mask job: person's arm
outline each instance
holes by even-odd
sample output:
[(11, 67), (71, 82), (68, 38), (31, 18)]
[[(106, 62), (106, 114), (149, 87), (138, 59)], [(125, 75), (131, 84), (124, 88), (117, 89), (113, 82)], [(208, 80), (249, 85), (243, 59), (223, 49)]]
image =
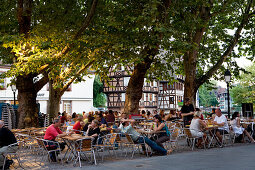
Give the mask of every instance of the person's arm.
[(181, 115), (182, 117), (190, 115), (194, 115), (194, 112), (189, 112), (191, 113), (182, 113)]
[(205, 122), (203, 120), (199, 120), (199, 122), (202, 128), (205, 128), (207, 126)]
[(162, 128), (166, 125), (163, 123), (162, 123), (157, 127), (155, 126), (153, 130), (155, 131), (159, 131), (163, 129)]
[(65, 133), (59, 134), (58, 133), (57, 137), (60, 138), (68, 135), (66, 134), (68, 133), (63, 132)]

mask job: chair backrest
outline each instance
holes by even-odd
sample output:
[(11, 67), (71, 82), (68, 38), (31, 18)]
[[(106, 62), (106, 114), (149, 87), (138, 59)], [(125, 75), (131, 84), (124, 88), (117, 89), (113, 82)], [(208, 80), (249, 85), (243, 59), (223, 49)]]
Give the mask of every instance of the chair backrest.
[(85, 139), (80, 139), (75, 142), (75, 146), (76, 150), (77, 148), (82, 149), (87, 149), (88, 150), (92, 148), (92, 139), (90, 138), (83, 138)]
[(112, 133), (114, 134), (111, 134), (111, 136), (109, 140), (110, 145), (111, 144), (114, 144), (118, 135), (116, 133)]
[(192, 138), (192, 135), (189, 128), (184, 128), (184, 133), (190, 138)]
[(133, 139), (132, 139), (130, 134), (125, 134), (127, 140), (130, 144), (134, 144), (134, 143)]
[(177, 138), (178, 137), (180, 133), (180, 129), (179, 128), (175, 128), (171, 133), (171, 137), (173, 138)]
[(43, 139), (42, 139), (35, 137), (37, 138), (35, 138), (39, 147), (39, 148), (47, 150), (46, 149), (46, 147), (43, 141)]

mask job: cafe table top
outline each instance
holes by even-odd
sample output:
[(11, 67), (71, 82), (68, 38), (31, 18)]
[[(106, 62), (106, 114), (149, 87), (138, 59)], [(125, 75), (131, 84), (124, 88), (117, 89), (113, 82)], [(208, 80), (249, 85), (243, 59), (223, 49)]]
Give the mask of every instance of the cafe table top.
[(147, 130), (141, 129), (137, 129), (137, 132), (144, 134), (155, 134), (165, 132), (167, 131), (159, 131), (149, 130), (151, 129)]
[(68, 135), (60, 138), (71, 141), (75, 141), (81, 139), (88, 138), (92, 138), (89, 136), (83, 136), (79, 134), (70, 134), (72, 135)]

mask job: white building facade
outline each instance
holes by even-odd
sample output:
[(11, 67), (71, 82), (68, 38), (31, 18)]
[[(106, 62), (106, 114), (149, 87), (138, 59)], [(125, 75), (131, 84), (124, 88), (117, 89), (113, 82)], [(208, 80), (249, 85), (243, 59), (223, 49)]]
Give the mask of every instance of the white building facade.
[[(85, 81), (75, 84), (73, 83), (69, 88), (63, 95), (61, 99), (60, 106), (60, 112), (66, 111), (67, 113), (71, 114), (74, 112), (78, 113), (82, 113), (83, 111), (87, 112), (95, 110), (93, 106), (93, 91), (94, 75), (90, 75), (89, 77), (84, 77)], [(14, 95), (11, 88), (11, 87), (7, 85), (10, 83), (10, 79), (6, 78), (0, 81), (0, 103), (8, 103), (13, 104), (14, 102)], [(48, 83), (38, 92), (37, 97), (37, 101), (40, 105), (40, 112), (45, 113), (47, 113), (47, 108), (49, 97)], [(0, 66), (0, 74), (1, 74), (7, 71), (10, 67), (8, 66)], [(17, 99), (18, 90), (16, 93), (16, 101)]]

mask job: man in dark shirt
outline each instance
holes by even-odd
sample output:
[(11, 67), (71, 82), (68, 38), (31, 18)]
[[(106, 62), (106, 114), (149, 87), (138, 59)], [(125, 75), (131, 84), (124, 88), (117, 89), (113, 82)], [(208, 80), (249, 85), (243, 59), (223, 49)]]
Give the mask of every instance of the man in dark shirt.
[[(8, 147), (8, 145), (15, 143), (17, 143), (17, 141), (13, 133), (8, 129), (4, 127), (4, 121), (0, 120), (0, 169), (3, 166), (4, 162), (4, 154), (9, 152), (13, 152), (17, 151), (18, 147), (19, 146), (15, 146), (11, 148), (13, 149), (11, 151)], [(8, 164), (8, 161), (12, 161), (10, 160), (9, 159), (6, 163)]]
[(185, 102), (181, 109), (181, 114), (183, 118), (184, 126), (185, 126), (190, 124), (192, 119), (193, 119), (194, 109), (193, 103), (192, 105), (189, 98), (185, 98)]

